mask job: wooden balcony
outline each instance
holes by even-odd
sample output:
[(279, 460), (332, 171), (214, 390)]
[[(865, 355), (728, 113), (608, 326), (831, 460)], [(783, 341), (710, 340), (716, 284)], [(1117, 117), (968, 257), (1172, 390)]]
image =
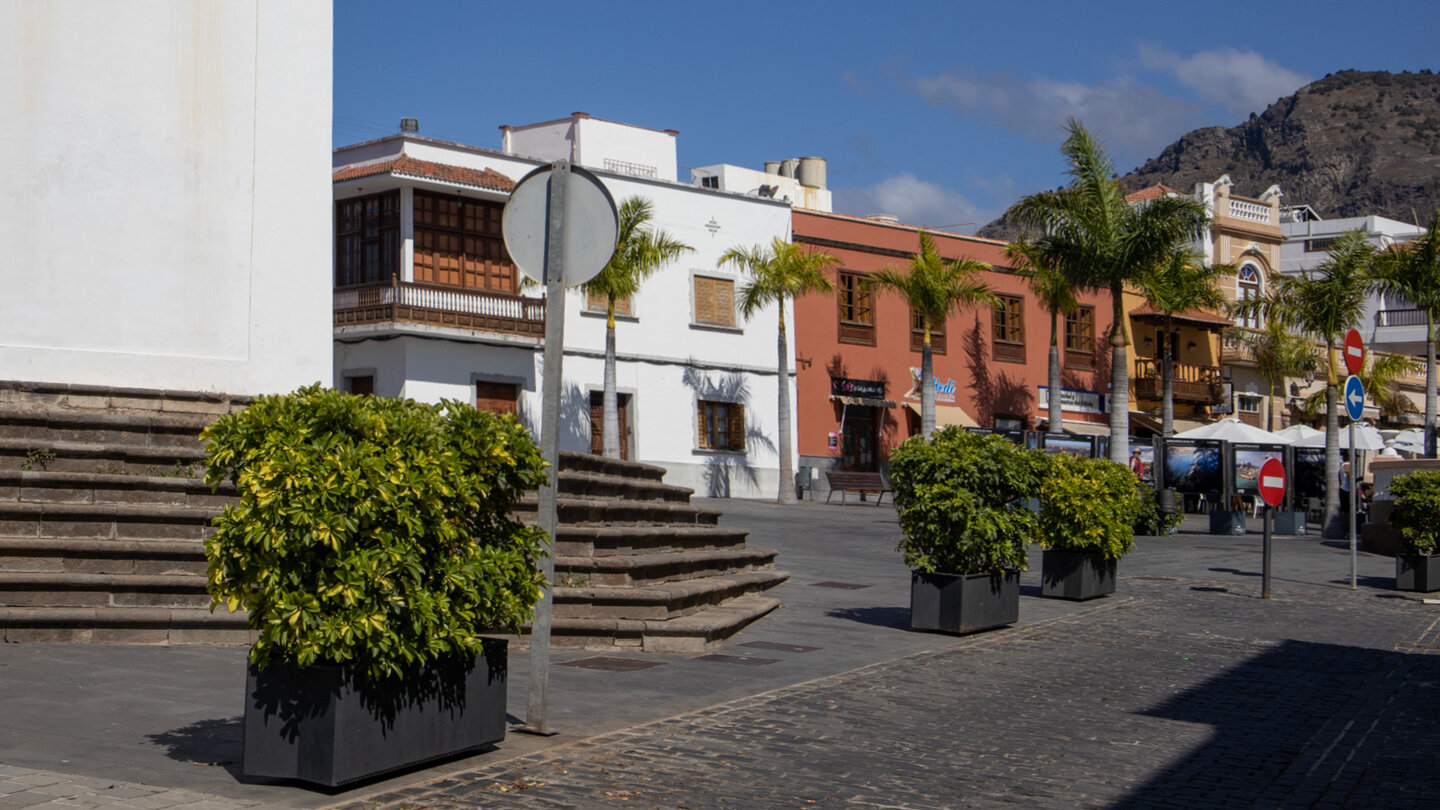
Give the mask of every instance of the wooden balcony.
[(411, 323), (543, 338), (545, 327), (543, 301), (497, 292), (400, 281), (350, 286), (335, 289), (333, 295), (334, 327), (396, 323)]
[[(1210, 406), (1218, 404), (1222, 401), (1223, 390), (1221, 380), (1221, 373), (1218, 367), (1175, 362), (1172, 366), (1172, 397), (1174, 402)], [(1135, 398), (1143, 400), (1160, 401), (1163, 397), (1160, 361), (1152, 358), (1142, 358), (1137, 363), (1137, 371), (1134, 381)]]

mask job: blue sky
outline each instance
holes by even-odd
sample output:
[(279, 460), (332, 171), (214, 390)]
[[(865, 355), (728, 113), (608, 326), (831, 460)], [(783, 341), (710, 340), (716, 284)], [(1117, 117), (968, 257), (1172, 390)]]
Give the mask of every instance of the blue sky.
[(397, 131), (400, 116), (419, 117), (422, 134), (497, 149), (500, 127), (562, 118), (575, 111), (657, 129), (676, 129), (681, 166), (727, 163), (761, 168), (765, 160), (824, 156), (837, 211), (855, 214), (890, 213), (909, 223), (972, 232), (1024, 194), (1063, 184), (1062, 126), (1074, 115), (1104, 140), (1120, 173), (1133, 169), (1184, 133), (1202, 126), (1233, 126), (1308, 82), (1338, 70), (1439, 70), (1440, 14), (1432, 0), (1279, 3), (1055, 2), (750, 2), (588, 2), (335, 0), (334, 145), (345, 145)]

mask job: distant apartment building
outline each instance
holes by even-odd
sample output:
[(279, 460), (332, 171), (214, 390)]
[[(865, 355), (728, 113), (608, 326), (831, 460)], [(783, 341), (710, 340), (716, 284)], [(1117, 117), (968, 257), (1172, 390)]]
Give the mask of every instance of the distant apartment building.
[[(777, 493), (779, 456), (796, 448), (776, 446), (778, 385), (794, 386), (793, 377), (777, 377), (778, 307), (771, 306), (745, 320), (736, 297), (745, 280), (735, 268), (716, 265), (729, 247), (762, 245), (790, 236), (790, 202), (769, 195), (678, 178), (675, 131), (649, 129), (575, 113), (565, 119), (502, 128), (500, 150), (436, 140), (412, 131), (336, 149), (333, 158), (335, 241), (333, 324), (335, 386), (347, 390), (435, 402), (446, 397), (516, 414), (538, 434), (545, 326), (540, 290), (525, 290), (499, 230), (502, 212), (514, 184), (536, 167), (561, 158), (588, 169), (600, 178), (618, 204), (634, 195), (654, 203), (654, 226), (695, 249), (648, 279), (632, 300), (620, 302), (616, 330), (621, 446), (624, 457), (668, 468), (667, 481), (709, 496), (772, 497)], [(605, 336), (604, 303), (572, 288), (566, 291), (561, 450), (599, 453)]]

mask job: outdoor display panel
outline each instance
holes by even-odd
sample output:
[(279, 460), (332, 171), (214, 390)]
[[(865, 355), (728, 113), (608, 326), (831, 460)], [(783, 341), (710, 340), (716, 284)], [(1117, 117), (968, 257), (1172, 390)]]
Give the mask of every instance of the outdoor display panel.
[(1064, 454), (1082, 457), (1094, 457), (1094, 444), (1093, 437), (1087, 436), (1055, 436), (1045, 435), (1043, 439), (1043, 450), (1048, 454)]
[(1296, 498), (1323, 498), (1325, 494), (1325, 448), (1294, 448), (1295, 457), (1293, 474), (1294, 480), (1293, 491)]
[(1233, 449), (1234, 457), (1234, 489), (1236, 493), (1257, 494), (1259, 490), (1258, 482), (1260, 469), (1264, 462), (1272, 458), (1284, 463), (1283, 446), (1247, 445), (1236, 444)]
[(1141, 460), (1144, 466), (1144, 472), (1140, 480), (1150, 484), (1154, 485), (1155, 481), (1155, 471), (1154, 467), (1155, 459), (1155, 448), (1153, 444), (1145, 443), (1132, 443), (1131, 448), (1133, 452), (1138, 452)]
[(1183, 493), (1218, 493), (1223, 489), (1222, 442), (1203, 440), (1170, 440), (1164, 445), (1165, 479), (1167, 487)]

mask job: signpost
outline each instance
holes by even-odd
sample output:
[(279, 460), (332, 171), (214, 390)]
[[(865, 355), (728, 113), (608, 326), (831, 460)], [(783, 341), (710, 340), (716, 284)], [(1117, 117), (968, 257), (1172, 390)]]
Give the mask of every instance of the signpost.
[(1263, 556), (1262, 599), (1270, 598), (1272, 536), (1273, 509), (1281, 504), (1284, 499), (1287, 487), (1286, 472), (1283, 464), (1280, 460), (1272, 458), (1265, 461), (1259, 472), (1258, 484), (1259, 494), (1265, 505), (1263, 521)]
[[(502, 231), (507, 250), (521, 271), (544, 284), (546, 296), (541, 425), (542, 453), (548, 465), (547, 484), (539, 489), (538, 524), (553, 541), (557, 529), (558, 445), (562, 383), (565, 287), (580, 285), (600, 272), (613, 256), (618, 235), (618, 218), (613, 198), (596, 176), (563, 160), (539, 167), (525, 176), (515, 188), (502, 216)], [(553, 597), (554, 557), (547, 555), (540, 560), (544, 582), (532, 625), (531, 656), (525, 732), (547, 735), (548, 669)]]
[[(1357, 478), (1355, 424), (1362, 416), (1365, 398), (1364, 386), (1359, 377), (1353, 373), (1347, 378), (1344, 388), (1345, 407), (1350, 420), (1348, 428), (1348, 436), (1350, 455), (1349, 492), (1343, 495), (1348, 499), (1347, 512), (1348, 534), (1351, 552), (1351, 590), (1357, 589), (1358, 548), (1356, 526), (1356, 504)], [(1347, 344), (1346, 361), (1349, 368), (1351, 357), (1349, 350), (1350, 339), (1347, 334)], [(1359, 354), (1362, 363), (1364, 354), (1362, 343)], [(1350, 333), (1356, 335), (1358, 340), (1358, 332), (1352, 329)]]

